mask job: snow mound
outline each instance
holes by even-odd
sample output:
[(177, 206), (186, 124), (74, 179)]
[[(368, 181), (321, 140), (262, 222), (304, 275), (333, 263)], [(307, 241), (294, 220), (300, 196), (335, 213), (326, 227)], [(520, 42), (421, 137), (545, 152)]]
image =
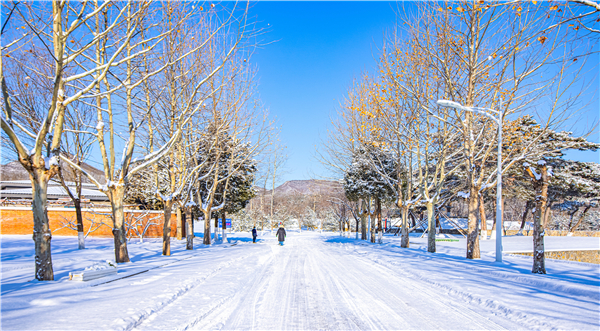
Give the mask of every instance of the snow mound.
[(104, 260), (106, 261), (98, 262), (85, 268), (84, 271), (90, 271), (103, 270), (111, 268), (116, 268), (116, 264), (113, 262), (109, 260)]

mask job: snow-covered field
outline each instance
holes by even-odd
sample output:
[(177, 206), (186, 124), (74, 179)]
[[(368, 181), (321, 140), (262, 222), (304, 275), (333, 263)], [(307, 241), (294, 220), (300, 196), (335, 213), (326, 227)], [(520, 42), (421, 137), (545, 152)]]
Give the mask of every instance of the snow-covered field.
[[(438, 242), (438, 254), (426, 253), (426, 238), (411, 237), (411, 249), (401, 249), (398, 237), (385, 237), (383, 246), (341, 237), (336, 234), (294, 233), (289, 231), (285, 247), (278, 247), (273, 234), (265, 233), (257, 244), (252, 244), (248, 234), (229, 234), (230, 243), (205, 247), (197, 242), (195, 251), (185, 251), (184, 242), (173, 241), (171, 257), (160, 256), (161, 241), (131, 242), (129, 248), (132, 263), (118, 265), (119, 274), (84, 282), (68, 281), (69, 272), (97, 266), (113, 259), (112, 239), (87, 239), (85, 251), (77, 250), (77, 238), (55, 236), (52, 241), (54, 269), (57, 282), (33, 282), (33, 242), (30, 236), (1, 236), (1, 329), (6, 330), (122, 330), (279, 329), (551, 329), (599, 330), (600, 326), (600, 267), (592, 264), (547, 260), (548, 275), (531, 275), (531, 257), (505, 255), (503, 264), (494, 263), (494, 241), (482, 241), (482, 259), (473, 261), (464, 259), (466, 242)], [(599, 238), (564, 237), (546, 237), (547, 249), (560, 248), (599, 249)], [(504, 241), (506, 251), (522, 251), (531, 247), (531, 237), (506, 237)]]

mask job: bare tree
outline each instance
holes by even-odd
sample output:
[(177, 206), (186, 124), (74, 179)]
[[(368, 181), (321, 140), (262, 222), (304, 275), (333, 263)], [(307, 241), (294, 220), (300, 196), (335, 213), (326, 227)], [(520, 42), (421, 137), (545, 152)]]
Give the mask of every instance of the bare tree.
[[(79, 166), (83, 168), (83, 163), (90, 155), (95, 136), (87, 131), (86, 123), (90, 123), (93, 116), (91, 108), (82, 104), (77, 107), (77, 103), (66, 112), (71, 111), (71, 116), (67, 116), (65, 122), (66, 126), (62, 149), (64, 150), (63, 155)], [(81, 172), (62, 161), (58, 174), (61, 185), (71, 199), (75, 209), (77, 221), (78, 241), (78, 249), (85, 249), (85, 240), (82, 211), (82, 190), (84, 181), (89, 182), (82, 174)], [(65, 176), (69, 180), (70, 184), (65, 181)], [(75, 190), (70, 189), (74, 184)], [(67, 171), (67, 176), (64, 175)]]
[[(126, 22), (131, 23), (144, 14), (149, 4), (140, 4), (134, 8), (130, 2), (114, 7), (112, 2), (97, 3), (55, 2), (49, 3), (3, 3), (3, 10), (9, 10), (10, 21), (6, 21), (2, 29), (1, 71), (0, 76), (3, 93), (3, 105), (2, 128), (12, 143), (21, 163), (28, 172), (32, 181), (34, 225), (34, 238), (36, 249), (36, 262), (35, 277), (39, 280), (54, 280), (50, 243), (51, 237), (46, 210), (46, 195), (48, 181), (58, 172), (61, 142), (65, 120), (65, 108), (91, 94), (101, 81), (105, 79), (111, 69), (119, 65), (118, 58), (123, 55), (126, 47), (136, 32), (135, 28), (129, 29), (114, 44), (107, 61), (101, 63), (90, 60), (90, 54), (107, 36), (112, 35)], [(23, 117), (30, 109), (19, 108), (18, 96), (14, 91), (17, 80), (4, 76), (5, 60), (8, 66), (20, 66), (28, 72), (27, 77), (37, 77), (41, 80), (50, 80), (48, 102), (38, 131), (31, 131), (17, 121), (20, 113)], [(90, 26), (102, 16), (105, 24), (100, 31)], [(41, 67), (33, 67), (29, 61), (32, 57), (45, 64)], [(53, 68), (51, 76), (45, 73), (45, 68)], [(27, 147), (25, 139), (33, 139), (31, 146)], [(43, 156), (43, 147), (47, 147), (48, 152)], [(16, 30), (22, 26), (25, 33)]]
[[(468, 107), (493, 108), (499, 112), (503, 120), (514, 114), (535, 109), (542, 97), (549, 97), (552, 101), (551, 109), (536, 114), (543, 122), (542, 128), (555, 127), (574, 113), (569, 107), (577, 97), (564, 99), (564, 94), (578, 78), (581, 71), (581, 62), (573, 61), (572, 55), (566, 55), (573, 51), (583, 56), (587, 53), (585, 46), (580, 49), (573, 48), (572, 40), (576, 37), (576, 33), (564, 35), (560, 28), (541, 30), (549, 22), (564, 13), (555, 10), (552, 4), (516, 3), (499, 3), (481, 4), (477, 2), (459, 2), (441, 6), (437, 4), (425, 4), (421, 7), (423, 14), (422, 19), (406, 21), (419, 37), (415, 39), (422, 48), (427, 50), (426, 57), (431, 58), (437, 76), (442, 78), (444, 90), (448, 98)], [(467, 171), (465, 181), (467, 187), (469, 224), (467, 252), (467, 258), (479, 258), (478, 226), (477, 217), (480, 191), (494, 187), (496, 176), (487, 171), (497, 145), (492, 122), (475, 112), (467, 111), (463, 109), (454, 109), (453, 120), (461, 137), (461, 148)], [(502, 166), (503, 173), (536, 148), (537, 138), (531, 140), (532, 145), (504, 159)], [(540, 73), (545, 70), (543, 79)]]
[(140, 243), (143, 243), (143, 239), (150, 227), (153, 226), (159, 225), (160, 214), (155, 215), (151, 215), (150, 211), (135, 212), (131, 211), (126, 215), (125, 225), (128, 235), (129, 240), (135, 235), (140, 239)]
[[(201, 6), (184, 3), (176, 4), (183, 7), (181, 16), (171, 16), (175, 4), (169, 3), (164, 17), (154, 17), (150, 22), (132, 17), (127, 20), (126, 30), (138, 31), (135, 42), (130, 40), (124, 45), (126, 56), (121, 60), (123, 79), (119, 79), (116, 75), (104, 79), (103, 90), (98, 89), (95, 98), (98, 111), (98, 140), (108, 185), (95, 184), (105, 192), (111, 201), (115, 222), (113, 233), (115, 241), (115, 254), (117, 262), (129, 262), (124, 225), (123, 201), (126, 185), (130, 178), (138, 172), (151, 166), (170, 153), (184, 132), (186, 126), (201, 109), (204, 102), (216, 89), (211, 90), (207, 93), (201, 93), (209, 80), (223, 68), (245, 38), (246, 16), (247, 8), (235, 8), (226, 14), (224, 20), (212, 19), (218, 16), (213, 6), (206, 14)], [(136, 145), (136, 135), (149, 114), (154, 111), (154, 100), (149, 108), (147, 103), (134, 103), (138, 93), (133, 92), (141, 89), (144, 82), (156, 76), (162, 75), (168, 77), (168, 67), (200, 52), (216, 42), (217, 37), (222, 38), (219, 32), (232, 31), (225, 33), (229, 38), (220, 39), (222, 47), (212, 53), (211, 65), (204, 77), (189, 83), (192, 92), (180, 107), (175, 120), (180, 125), (162, 145), (153, 152), (148, 154), (143, 151), (141, 156), (134, 159), (134, 149)], [(158, 54), (158, 59), (164, 62), (151, 71), (142, 72), (135, 59), (143, 59), (141, 55), (150, 52), (166, 41), (168, 36), (186, 29), (207, 29), (208, 33), (198, 35), (198, 40), (193, 43), (193, 47), (184, 53), (170, 54), (165, 59)], [(118, 137), (115, 122), (119, 120), (115, 97), (121, 97), (125, 105), (124, 114), (126, 120), (128, 133), (119, 168), (115, 167), (115, 141)], [(97, 62), (104, 62), (107, 54), (100, 47), (97, 52)], [(173, 24), (160, 24), (161, 20), (169, 17), (174, 20)], [(123, 86), (124, 91), (119, 95), (115, 95), (115, 86)], [(104, 131), (104, 120), (108, 120), (108, 132)], [(103, 138), (106, 134), (110, 138), (108, 147)], [(163, 92), (158, 86), (154, 96)], [(148, 4), (142, 3), (138, 5), (148, 9)], [(200, 20), (193, 23), (192, 19)]]

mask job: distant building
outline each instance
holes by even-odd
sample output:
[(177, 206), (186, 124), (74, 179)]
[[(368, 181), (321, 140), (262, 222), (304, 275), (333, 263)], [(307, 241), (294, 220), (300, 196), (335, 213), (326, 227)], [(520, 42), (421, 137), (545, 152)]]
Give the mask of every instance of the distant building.
[[(32, 200), (32, 189), (30, 180), (19, 180), (15, 181), (0, 181), (0, 199), (19, 200)], [(98, 201), (96, 202), (108, 201), (108, 197), (93, 184), (84, 183), (82, 185), (81, 200)], [(71, 199), (60, 183), (51, 180), (48, 184), (47, 195), (48, 201), (57, 200)], [(71, 190), (75, 190), (75, 183), (71, 182), (66, 182), (66, 184)]]
[[(19, 200), (24, 202), (32, 200), (32, 188), (28, 173), (18, 161), (14, 161), (0, 167), (0, 199), (14, 201)], [(109, 201), (107, 196), (102, 192), (93, 184), (91, 184), (87, 178), (82, 177), (82, 200), (93, 202), (104, 202)], [(49, 202), (71, 200), (66, 191), (58, 181), (54, 178), (48, 183), (47, 198)], [(104, 173), (88, 164), (83, 163), (82, 168), (100, 182), (104, 184)], [(75, 190), (74, 176), (69, 167), (65, 167), (65, 164), (61, 162), (61, 166), (65, 170), (63, 173), (67, 185), (71, 190)]]

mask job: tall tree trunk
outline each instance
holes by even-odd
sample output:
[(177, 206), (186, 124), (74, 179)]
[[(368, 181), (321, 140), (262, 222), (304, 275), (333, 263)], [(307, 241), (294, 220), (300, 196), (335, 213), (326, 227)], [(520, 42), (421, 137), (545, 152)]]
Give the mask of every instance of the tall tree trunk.
[(360, 216), (361, 222), (361, 240), (367, 240), (367, 224), (366, 215), (367, 217), (366, 208), (367, 208), (365, 200), (363, 199), (361, 203), (362, 205)]
[(402, 206), (401, 209), (402, 225), (401, 232), (402, 230), (401, 239), (401, 247), (406, 248), (410, 247), (409, 246), (409, 235), (408, 220), (409, 208), (406, 206)]
[(377, 224), (379, 237), (378, 239), (378, 243), (381, 244), (382, 244), (383, 230), (381, 212), (381, 200), (378, 198), (376, 201), (376, 202)]
[(375, 222), (373, 219), (373, 214), (370, 213), (369, 216), (369, 239), (371, 243), (375, 243)]
[(485, 237), (483, 238), (487, 238), (487, 220), (485, 210), (485, 206), (484, 201), (483, 194), (479, 194), (479, 211), (481, 223), (481, 229)]
[(210, 245), (211, 243), (211, 217), (211, 212), (212, 211), (208, 210), (207, 211), (203, 211), (204, 215), (204, 229), (203, 244), (206, 245)]
[(187, 207), (186, 209), (185, 207), (186, 223), (187, 227), (186, 236), (186, 250), (193, 250), (193, 222), (194, 224), (192, 209), (191, 207)]
[(361, 240), (367, 240), (367, 222), (366, 217), (367, 219), (367, 214), (365, 213), (361, 213), (360, 217), (361, 223)]
[(554, 201), (547, 201), (547, 204), (544, 215), (543, 216), (543, 227), (546, 228), (550, 219), (551, 219), (552, 212), (551, 207)]
[(41, 281), (54, 280), (53, 269), (51, 255), (51, 240), (52, 238), (47, 211), (47, 177), (45, 173), (38, 174), (35, 169), (32, 175), (30, 172), (30, 177), (32, 184), (33, 191), (32, 210), (34, 218), (34, 225), (33, 238), (35, 245), (35, 278)]
[(545, 263), (545, 257), (544, 238), (545, 234), (543, 222), (543, 218), (545, 214), (547, 205), (548, 179), (547, 168), (545, 164), (543, 164), (538, 168), (540, 171), (540, 178), (533, 181), (536, 192), (536, 196), (535, 200), (536, 206), (536, 210), (534, 218), (533, 245), (533, 262), (532, 273), (542, 274), (546, 274)]
[(569, 228), (569, 230), (568, 235), (572, 235), (575, 230), (580, 225), (584, 218), (587, 213), (592, 206), (592, 204), (591, 203), (586, 205), (584, 210), (580, 215), (578, 219), (578, 220), (574, 226)]
[(467, 247), (466, 258), (471, 259), (476, 259), (480, 258), (479, 236), (478, 225), (478, 219), (477, 215), (478, 211), (478, 190), (476, 186), (470, 184), (470, 195), (468, 199), (468, 224)]
[(436, 231), (434, 215), (434, 207), (433, 202), (429, 201), (427, 201), (426, 206), (427, 210), (428, 228), (428, 252), (433, 253), (437, 252), (436, 251)]
[(181, 208), (180, 210), (182, 214), (182, 239), (187, 238), (187, 222), (189, 222), (189, 218), (187, 217), (185, 209), (188, 209), (186, 208)]
[(369, 201), (369, 238), (371, 243), (375, 243), (376, 239), (375, 236), (376, 220), (373, 219), (373, 215), (374, 216), (377, 214), (371, 212), (371, 206)]
[(579, 209), (579, 207), (576, 207), (572, 212), (568, 213), (570, 217), (569, 224), (568, 222), (567, 230), (569, 230), (569, 232), (572, 226), (573, 222), (573, 220), (575, 215)]
[(73, 200), (73, 201), (76, 214), (77, 225), (78, 239), (78, 249), (82, 250), (85, 249), (85, 235), (84, 230), (82, 213), (81, 206), (81, 199), (77, 198)]
[(526, 202), (525, 209), (525, 210), (522, 217), (522, 220), (519, 231), (518, 231), (517, 235), (524, 235), (524, 229), (529, 211), (530, 211), (533, 204), (533, 201), (529, 200)]
[(123, 200), (124, 200), (125, 186), (123, 183), (119, 183), (112, 191), (111, 197), (111, 205), (113, 213), (113, 233), (115, 257), (115, 261), (118, 263), (130, 262), (127, 246), (127, 234), (125, 228), (125, 216)]
[(218, 231), (219, 231), (218, 222), (219, 217), (218, 216), (219, 213), (217, 212), (215, 212), (214, 219), (214, 241), (216, 244), (219, 240)]
[(222, 211), (222, 239), (223, 243), (225, 243), (227, 242), (226, 227), (226, 212), (224, 211)]
[(163, 235), (163, 240), (162, 255), (170, 256), (170, 248), (171, 226), (171, 214), (172, 210), (173, 202), (172, 200), (164, 201), (164, 212)]
[(182, 240), (184, 235), (183, 236), (184, 227), (182, 215), (182, 211), (180, 207), (177, 207), (176, 210), (176, 223), (177, 221), (176, 228), (176, 234), (177, 240)]

